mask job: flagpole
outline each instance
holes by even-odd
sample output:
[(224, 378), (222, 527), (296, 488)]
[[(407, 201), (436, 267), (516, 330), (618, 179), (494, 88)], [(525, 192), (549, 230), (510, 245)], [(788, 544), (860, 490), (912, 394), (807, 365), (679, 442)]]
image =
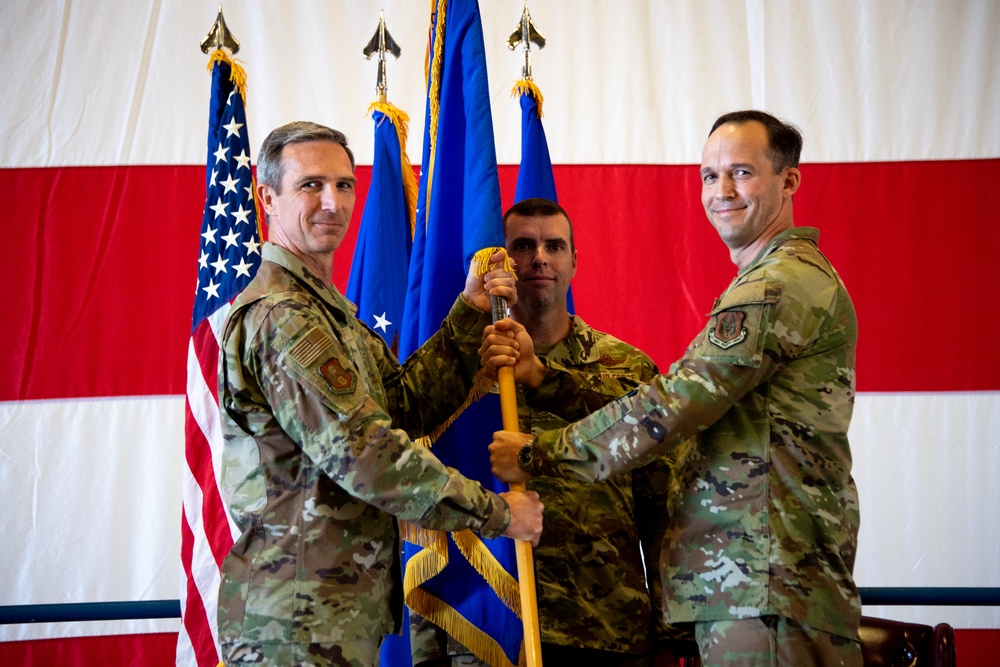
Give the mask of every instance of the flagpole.
[[(521, 604), (521, 611), (524, 634), (524, 649), (528, 667), (542, 667), (541, 655), (539, 623), (531, 542), (515, 540), (515, 549)], [(503, 430), (520, 431), (515, 383), (512, 366), (505, 366), (498, 369), (498, 380)], [(507, 316), (507, 303), (505, 298), (490, 295), (493, 323)], [(525, 491), (525, 485), (521, 483), (510, 483), (510, 491)]]

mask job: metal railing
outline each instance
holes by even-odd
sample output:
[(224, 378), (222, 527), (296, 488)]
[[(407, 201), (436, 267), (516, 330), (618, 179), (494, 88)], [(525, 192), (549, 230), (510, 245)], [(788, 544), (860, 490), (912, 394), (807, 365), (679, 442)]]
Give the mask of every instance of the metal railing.
[[(0, 624), (151, 619), (168, 618), (179, 618), (181, 614), (179, 599), (170, 600), (24, 605), (0, 606)], [(875, 588), (860, 588), (862, 603), (866, 605), (907, 606), (1000, 606), (1000, 588), (965, 588), (951, 587), (929, 588)]]

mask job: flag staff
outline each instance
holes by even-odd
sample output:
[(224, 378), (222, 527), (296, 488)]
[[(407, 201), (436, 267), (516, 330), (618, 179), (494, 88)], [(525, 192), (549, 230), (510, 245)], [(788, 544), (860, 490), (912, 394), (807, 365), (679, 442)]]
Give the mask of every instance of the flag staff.
[[(521, 602), (521, 615), (524, 633), (524, 651), (527, 667), (542, 667), (540, 635), (534, 567), (531, 542), (515, 540), (515, 552), (518, 574), (518, 580)], [(504, 430), (520, 432), (515, 382), (512, 367), (505, 366), (498, 369), (498, 385), (501, 410), (502, 425)], [(489, 259), (493, 253), (504, 248), (487, 248), (478, 251), (474, 257), (476, 261), (476, 273), (483, 276), (490, 268)], [(508, 306), (505, 298), (490, 294), (492, 322), (508, 317)], [(510, 483), (510, 490), (524, 492), (526, 487), (524, 483)], [(510, 260), (505, 255), (503, 262), (506, 266)]]
[(366, 59), (370, 59), (373, 54), (378, 53), (379, 64), (377, 78), (376, 91), (379, 103), (385, 103), (387, 90), (386, 65), (386, 52), (391, 53), (397, 60), (401, 54), (401, 49), (386, 28), (384, 18), (384, 11), (380, 11), (380, 17), (378, 26), (373, 36), (365, 47), (363, 53)]
[(530, 16), (526, 0), (525, 0), (524, 7), (518, 26), (508, 38), (507, 42), (509, 50), (513, 50), (521, 43), (523, 53), (522, 80), (532, 81), (530, 58), (530, 46), (533, 41), (539, 48), (544, 48), (546, 41), (536, 28)]

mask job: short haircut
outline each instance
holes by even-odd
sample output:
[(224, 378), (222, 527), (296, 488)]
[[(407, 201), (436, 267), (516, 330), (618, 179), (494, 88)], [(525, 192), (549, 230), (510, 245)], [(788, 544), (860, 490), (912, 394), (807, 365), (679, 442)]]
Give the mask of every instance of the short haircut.
[(536, 217), (547, 217), (561, 214), (567, 221), (569, 228), (569, 242), (571, 251), (575, 249), (574, 240), (573, 224), (567, 212), (557, 202), (543, 198), (529, 198), (517, 202), (504, 213), (502, 220), (505, 234), (509, 217), (516, 215), (529, 218)]
[(757, 122), (763, 125), (767, 133), (768, 139), (768, 149), (766, 153), (776, 174), (790, 167), (798, 168), (803, 141), (801, 132), (792, 124), (784, 122), (770, 114), (757, 110), (742, 110), (724, 114), (717, 119), (710, 130), (709, 137), (720, 126), (730, 123), (740, 125), (752, 122)]
[(287, 145), (312, 141), (330, 141), (343, 147), (350, 160), (352, 171), (355, 167), (355, 160), (346, 136), (341, 132), (319, 124), (307, 121), (295, 121), (273, 130), (265, 139), (258, 154), (257, 173), (258, 183), (270, 186), (277, 194), (281, 194), (281, 184), (283, 173), (281, 160), (283, 149)]

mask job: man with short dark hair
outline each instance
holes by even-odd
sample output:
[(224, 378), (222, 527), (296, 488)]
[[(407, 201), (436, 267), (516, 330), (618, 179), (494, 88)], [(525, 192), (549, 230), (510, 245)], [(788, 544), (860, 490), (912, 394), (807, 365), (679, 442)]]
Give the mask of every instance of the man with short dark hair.
[[(793, 226), (792, 201), (801, 179), (798, 163), (802, 137), (796, 129), (761, 111), (747, 111), (724, 115), (715, 124), (704, 147), (700, 172), (705, 213), (727, 246), (738, 273), (729, 288), (716, 300), (705, 328), (664, 375), (569, 427), (530, 438), (511, 432), (497, 432), (491, 450), (494, 473), (510, 482), (541, 474), (596, 480), (640, 466), (674, 449), (687, 438), (697, 436), (697, 450), (682, 471), (682, 502), (664, 538), (661, 569), (667, 623), (692, 623), (704, 666), (861, 666), (862, 659), (858, 633), (861, 605), (853, 574), (860, 514), (847, 435), (854, 402), (857, 322), (853, 304), (838, 274), (817, 248), (818, 230)], [(530, 347), (522, 339), (509, 356), (530, 356)]]
[[(669, 461), (663, 459), (592, 485), (578, 480), (539, 477), (528, 480), (528, 488), (537, 491), (546, 508), (546, 528), (534, 554), (542, 660), (545, 665), (600, 665), (608, 667), (648, 667), (653, 650), (665, 636), (661, 612), (651, 600), (650, 588), (659, 590), (657, 561), (662, 533), (660, 521), (666, 509), (670, 477)], [(503, 216), (506, 250), (516, 264), (518, 301), (511, 308), (511, 317), (529, 333), (536, 357), (537, 386), (547, 374), (559, 381), (539, 392), (519, 388), (518, 405), (520, 428), (527, 433), (560, 428), (652, 379), (657, 373), (654, 363), (644, 352), (606, 333), (595, 330), (567, 310), (567, 295), (578, 266), (572, 223), (566, 211), (554, 201), (532, 197), (514, 204)], [(416, 665), (483, 665), (469, 655), (446, 657), (446, 653), (460, 654), (468, 651), (452, 640), (446, 652), (441, 633), (431, 642), (422, 619), (412, 639)], [(649, 580), (642, 553), (647, 555)]]
[(355, 201), (354, 162), (344, 134), (314, 123), (296, 122), (277, 129), (266, 138), (260, 152), (258, 194), (271, 230), (256, 277), (235, 300), (222, 332), (219, 389), (224, 447), (221, 487), (226, 504), (241, 533), (222, 565), (218, 625), (225, 664), (375, 666), (382, 637), (398, 628), (401, 602), (396, 516), (422, 526), (444, 530), (473, 529), (488, 537), (504, 536), (536, 541), (541, 529), (541, 505), (533, 492), (495, 494), (448, 468), (406, 435), (426, 435), (452, 415), (468, 394), (480, 363), (478, 354), (483, 329), (489, 322), (489, 293), (516, 299), (512, 275), (498, 269), (479, 279), (472, 275), (439, 331), (401, 366), (380, 338), (355, 318), (355, 309), (332, 284), (333, 257), (348, 229)]

